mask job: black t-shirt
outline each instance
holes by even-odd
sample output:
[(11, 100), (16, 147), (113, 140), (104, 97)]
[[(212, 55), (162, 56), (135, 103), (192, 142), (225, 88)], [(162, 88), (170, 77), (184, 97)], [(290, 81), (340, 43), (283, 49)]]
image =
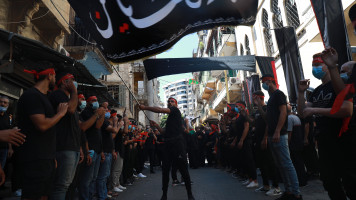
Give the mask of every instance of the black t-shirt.
[[(262, 141), (264, 137), (266, 127), (266, 123), (261, 113), (257, 110), (254, 115), (255, 123), (255, 133), (256, 143), (260, 144)], [(262, 107), (263, 111), (266, 112), (267, 110), (267, 105), (266, 105)]]
[[(74, 114), (67, 113), (56, 125), (56, 130), (57, 134), (56, 137), (57, 143), (56, 147), (57, 151), (80, 151), (81, 137), (81, 132), (79, 126), (79, 114), (76, 110)], [(61, 90), (56, 90), (49, 95), (49, 98), (52, 104), (54, 110), (57, 110), (58, 105), (61, 103), (66, 103), (70, 100), (66, 94)]]
[[(12, 129), (11, 128), (9, 115), (6, 113), (2, 114), (4, 115), (0, 115), (0, 130)], [(6, 149), (8, 148), (8, 144), (5, 142), (0, 142), (0, 149)]]
[(166, 138), (176, 138), (180, 136), (182, 136), (183, 130), (182, 122), (182, 118), (181, 113), (177, 107), (172, 106), (172, 107), (168, 108), (170, 109), (170, 113), (167, 119), (166, 124), (166, 130), (164, 136)]
[[(97, 129), (96, 127), (96, 123), (94, 123), (90, 128), (85, 131), (87, 132), (85, 132), (88, 143), (89, 149), (92, 150), (93, 150), (97, 153), (101, 153), (102, 151), (102, 139), (100, 129)], [(82, 112), (80, 115), (81, 119), (84, 121), (86, 121), (91, 118), (94, 114), (94, 110), (90, 107), (86, 107)]]
[(233, 134), (232, 136), (236, 137), (237, 135), (237, 142), (239, 142), (239, 141), (242, 136), (243, 132), (245, 128), (244, 124), (247, 120), (246, 119), (243, 115), (240, 114), (238, 118), (236, 119), (234, 128), (235, 130), (236, 131), (232, 132)]
[[(302, 127), (305, 127), (306, 124), (309, 124), (309, 128), (308, 139), (309, 143), (315, 142), (314, 141), (314, 135), (315, 137), (314, 130), (314, 120), (313, 116), (308, 116), (310, 117), (307, 117), (303, 119), (301, 119), (302, 125)], [(305, 135), (305, 130), (304, 132), (303, 130), (304, 134), (302, 135)]]
[(112, 153), (112, 152), (114, 149), (114, 144), (112, 136), (112, 133), (106, 130), (110, 124), (110, 122), (109, 121), (105, 119), (103, 124), (101, 128), (102, 138), (103, 152), (106, 153)]
[[(270, 94), (270, 96), (267, 106), (267, 116), (268, 134), (269, 136), (273, 136), (279, 120), (280, 115), (279, 106), (284, 105), (286, 106), (287, 104), (286, 97), (282, 91), (278, 90), (277, 90)], [(287, 134), (287, 114), (286, 117), (285, 122), (281, 129), (280, 134), (281, 135)]]
[(31, 115), (40, 114), (44, 114), (46, 118), (51, 118), (56, 114), (47, 96), (35, 88), (29, 88), (20, 98), (18, 104), (18, 121), (19, 129), (21, 129), (21, 133), (26, 134), (26, 142), (21, 146), (19, 148), (21, 156), (21, 161), (27, 162), (28, 161), (34, 161), (44, 159), (55, 159), (56, 147), (56, 131), (55, 126), (50, 128), (44, 132), (37, 129), (30, 118)]
[[(342, 125), (342, 121), (344, 121), (340, 118), (333, 118), (319, 115), (315, 115), (316, 129), (316, 137), (326, 137), (336, 139), (338, 135)], [(323, 85), (318, 86), (313, 92), (310, 97), (308, 101), (312, 103), (312, 107), (325, 108), (331, 108), (335, 100), (336, 96), (330, 80), (329, 82)]]
[(153, 149), (155, 148), (154, 135), (153, 133), (149, 133), (145, 143), (147, 149)]
[(121, 128), (116, 136), (115, 135), (114, 141), (115, 145), (114, 145), (116, 153), (117, 152), (119, 152), (121, 158), (122, 157), (123, 159), (124, 153), (124, 146), (123, 144), (124, 140), (123, 135), (123, 131)]

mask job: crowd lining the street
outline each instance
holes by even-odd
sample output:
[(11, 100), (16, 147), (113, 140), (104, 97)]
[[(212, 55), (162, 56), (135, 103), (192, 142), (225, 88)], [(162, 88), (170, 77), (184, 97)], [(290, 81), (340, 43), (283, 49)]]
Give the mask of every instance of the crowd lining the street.
[[(177, 107), (177, 99), (169, 98), (168, 102), (169, 108), (151, 107), (140, 105), (140, 109), (169, 114), (166, 130), (153, 121), (147, 127), (143, 127), (128, 119), (125, 112), (119, 114), (105, 102), (99, 103), (96, 96), (86, 97), (77, 90), (77, 82), (72, 74), (64, 72), (56, 72), (49, 62), (37, 62), (38, 70), (24, 70), (34, 75), (35, 85), (23, 93), (17, 104), (17, 112), (13, 120), (11, 114), (6, 111), (9, 106), (9, 98), (5, 96), (0, 97), (0, 185), (6, 180), (3, 169), (10, 158), (12, 163), (11, 176), (12, 190), (24, 199), (80, 199), (87, 200), (95, 198), (104, 200), (124, 191), (128, 185), (132, 185), (136, 178), (144, 178), (145, 161), (150, 160), (150, 173), (155, 173), (155, 167), (163, 167), (163, 199), (167, 199), (168, 175), (172, 166), (172, 185), (180, 184), (177, 175), (178, 168), (183, 177), (181, 182), (185, 182), (189, 199), (193, 200), (190, 177), (187, 168), (187, 154), (190, 168), (194, 169), (205, 166), (205, 159), (209, 166), (227, 169), (234, 178), (240, 179), (247, 188), (255, 188), (257, 192), (263, 192), (270, 196), (278, 196), (279, 200), (303, 199), (299, 188), (308, 185), (308, 179), (320, 177), (331, 200), (356, 200), (356, 122), (354, 118), (355, 107), (353, 97), (348, 92), (354, 93), (353, 85), (356, 74), (355, 62), (348, 62), (342, 65), (339, 73), (337, 64), (338, 56), (334, 49), (330, 48), (313, 56), (313, 75), (323, 83), (314, 90), (309, 90), (309, 80), (300, 80), (298, 87), (298, 98), (297, 105), (290, 105), (284, 93), (278, 89), (274, 75), (265, 74), (261, 79), (263, 89), (271, 96), (266, 103), (264, 91), (254, 91), (253, 96), (253, 109), (249, 110), (243, 101), (228, 105), (228, 110), (217, 123), (212, 123), (193, 128), (193, 123), (182, 117)], [(257, 167), (261, 173), (263, 185), (259, 185), (257, 178)], [(284, 191), (279, 187), (279, 183), (283, 183)], [(350, 84), (345, 87), (344, 83)]]

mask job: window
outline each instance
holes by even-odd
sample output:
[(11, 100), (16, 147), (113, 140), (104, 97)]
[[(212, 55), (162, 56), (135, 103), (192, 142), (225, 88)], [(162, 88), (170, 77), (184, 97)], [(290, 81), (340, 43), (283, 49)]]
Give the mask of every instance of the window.
[(186, 99), (188, 97), (186, 96), (181, 96), (181, 99)]
[(295, 28), (296, 30), (299, 27), (300, 23), (298, 12), (297, 8), (296, 3), (294, 0), (285, 0), (285, 8), (287, 20), (287, 24), (290, 26)]
[(187, 103), (187, 100), (181, 100), (183, 101), (179, 101), (178, 104), (182, 104)]
[(278, 6), (278, 0), (272, 0), (271, 3), (271, 10), (273, 14), (272, 17), (274, 28), (281, 28), (283, 27), (283, 23), (280, 9)]
[(119, 106), (125, 107), (126, 105), (126, 94), (127, 90), (125, 86), (123, 85), (109, 85), (108, 88), (108, 93), (112, 95), (113, 99), (119, 103), (121, 105)]
[(245, 35), (245, 41), (246, 55), (251, 55), (251, 53), (249, 44), (249, 40), (247, 35)]
[(272, 36), (270, 29), (270, 25), (268, 21), (268, 14), (266, 10), (264, 9), (263, 8), (262, 15), (262, 24), (264, 28), (263, 30), (265, 42), (267, 54), (268, 56), (272, 56), (272, 55), (274, 52)]
[(183, 105), (183, 108), (187, 108), (187, 106), (185, 105)]

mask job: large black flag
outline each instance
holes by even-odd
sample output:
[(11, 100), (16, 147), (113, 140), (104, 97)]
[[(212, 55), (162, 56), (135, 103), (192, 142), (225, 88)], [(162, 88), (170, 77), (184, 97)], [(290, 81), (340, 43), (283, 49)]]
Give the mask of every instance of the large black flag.
[(139, 0), (69, 0), (71, 5), (84, 24), (108, 59), (117, 62), (125, 62), (150, 56), (161, 52), (173, 46), (179, 39), (188, 34), (201, 30), (223, 25), (253, 25), (257, 12), (258, 0), (245, 0), (241, 1), (231, 0), (161, 0), (157, 1)]
[(283, 68), (285, 76), (289, 97), (289, 101), (292, 103), (296, 103), (298, 95), (298, 85), (299, 81), (304, 79), (304, 75), (302, 66), (300, 58), (298, 43), (297, 43), (295, 31), (293, 27), (282, 27), (284, 28), (275, 29), (275, 33)]
[(257, 62), (262, 75), (263, 76), (267, 74), (272, 75), (273, 75), (276, 81), (277, 88), (279, 88), (278, 79), (276, 72), (275, 63), (274, 58), (272, 57), (256, 56), (256, 60)]
[(201, 71), (220, 70), (243, 70), (253, 72), (255, 72), (256, 63), (254, 55), (248, 55), (244, 56), (235, 56), (215, 57), (193, 58), (181, 58), (159, 59), (148, 59), (144, 61), (145, 69), (148, 80), (159, 77), (169, 75), (184, 73)]
[(339, 66), (352, 59), (350, 47), (349, 40), (345, 23), (343, 8), (341, 0), (311, 0), (312, 5), (318, 24), (321, 36), (323, 40), (325, 47), (331, 47), (335, 48), (338, 53), (339, 57)]

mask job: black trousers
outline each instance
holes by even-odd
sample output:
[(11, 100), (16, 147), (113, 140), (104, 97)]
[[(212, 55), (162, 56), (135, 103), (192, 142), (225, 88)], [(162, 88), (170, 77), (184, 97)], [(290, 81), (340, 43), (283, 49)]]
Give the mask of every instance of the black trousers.
[(181, 173), (185, 182), (185, 184), (188, 195), (192, 195), (191, 186), (191, 182), (187, 164), (187, 160), (186, 153), (182, 139), (177, 139), (177, 140), (166, 142), (164, 147), (163, 156), (162, 182), (162, 185), (163, 195), (167, 195), (169, 180), (169, 173), (172, 167), (172, 164), (175, 163), (175, 164)]
[(270, 185), (269, 180), (273, 181), (272, 182), (272, 186), (274, 187), (278, 187), (279, 180), (278, 173), (279, 173), (272, 156), (271, 149), (270, 151), (269, 147), (266, 149), (261, 149), (261, 147), (260, 143), (257, 143), (256, 146), (255, 151), (256, 149), (257, 165), (258, 165), (260, 169), (263, 182), (263, 185)]
[(306, 174), (304, 162), (302, 150), (290, 150), (290, 153), (291, 159), (295, 168), (298, 177), (299, 183), (299, 185), (306, 185), (307, 183), (307, 176)]
[[(352, 200), (356, 200), (356, 135), (354, 131), (350, 131), (345, 133), (339, 138), (333, 138), (325, 136), (318, 138), (319, 155), (320, 169), (320, 176), (323, 183), (324, 188), (326, 189), (331, 200), (346, 200), (346, 196)], [(327, 135), (327, 133), (323, 133), (321, 134)], [(334, 133), (335, 136), (339, 133)]]
[(153, 171), (153, 168), (155, 164), (155, 159), (156, 161), (155, 156), (155, 149), (153, 148), (147, 148), (146, 151), (148, 157), (150, 162), (150, 170)]
[(198, 154), (198, 148), (195, 146), (190, 146), (192, 147), (188, 148), (188, 152), (189, 162), (190, 168), (197, 168), (199, 167)]
[(253, 155), (253, 153), (251, 141), (250, 139), (245, 139), (243, 146), (241, 150), (241, 161), (243, 169), (243, 170), (246, 174), (247, 172), (248, 178), (252, 178), (250, 179), (255, 180), (257, 179), (257, 175), (255, 161)]
[(303, 153), (304, 162), (307, 169), (308, 174), (312, 174), (319, 173), (318, 156), (315, 146), (315, 142), (310, 141), (308, 145), (304, 146)]

